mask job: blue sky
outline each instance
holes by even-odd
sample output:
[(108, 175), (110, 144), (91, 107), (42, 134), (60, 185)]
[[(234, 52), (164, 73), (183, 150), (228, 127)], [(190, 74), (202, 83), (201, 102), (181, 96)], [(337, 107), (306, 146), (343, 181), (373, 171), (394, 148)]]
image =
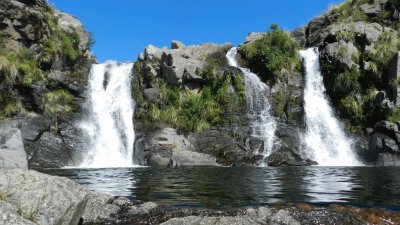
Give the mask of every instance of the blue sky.
[(75, 16), (82, 21), (87, 30), (93, 34), (96, 42), (92, 49), (100, 63), (107, 60), (128, 61), (135, 61), (138, 55), (147, 45), (152, 44), (158, 47), (170, 46), (171, 40), (179, 40), (186, 44), (198, 44), (208, 42), (220, 43), (229, 42), (235, 45), (240, 44), (248, 33), (254, 31), (265, 31), (271, 23), (276, 23), (285, 29), (291, 30), (304, 25), (311, 19), (323, 12), (331, 5), (343, 1), (337, 0), (111, 0), (47, 0), (57, 8)]

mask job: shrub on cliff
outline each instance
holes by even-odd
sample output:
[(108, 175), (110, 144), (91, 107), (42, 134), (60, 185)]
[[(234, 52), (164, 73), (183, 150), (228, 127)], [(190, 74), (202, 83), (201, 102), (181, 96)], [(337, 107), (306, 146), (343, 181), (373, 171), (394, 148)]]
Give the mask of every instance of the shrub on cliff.
[(290, 36), (289, 34), (281, 29), (276, 24), (272, 24), (269, 31), (259, 40), (242, 45), (239, 50), (250, 68), (255, 71), (266, 81), (287, 80), (293, 70), (300, 70), (300, 62), (298, 56), (298, 46)]
[(141, 79), (140, 62), (137, 62), (135, 66), (135, 76), (136, 74), (134, 95), (137, 106), (135, 116), (136, 119), (145, 123), (151, 122), (145, 126), (153, 126), (161, 122), (166, 123), (174, 127), (181, 133), (186, 135), (191, 132), (207, 130), (212, 126), (227, 125), (235, 123), (240, 123), (243, 121), (238, 121), (237, 114), (245, 109), (246, 105), (246, 97), (244, 81), (242, 75), (234, 72), (227, 72), (223, 74), (218, 73), (213, 62), (208, 67), (198, 72), (206, 82), (199, 90), (187, 90), (176, 87), (168, 86), (166, 82), (161, 82), (160, 90), (154, 101), (150, 102), (145, 99), (143, 95), (143, 89), (140, 79)]

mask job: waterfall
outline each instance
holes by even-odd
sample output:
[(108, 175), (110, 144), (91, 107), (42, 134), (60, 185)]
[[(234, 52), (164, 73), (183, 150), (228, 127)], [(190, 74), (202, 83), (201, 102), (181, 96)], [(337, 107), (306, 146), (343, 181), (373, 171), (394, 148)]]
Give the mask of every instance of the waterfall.
[(87, 135), (90, 148), (88, 150), (81, 167), (100, 168), (111, 167), (129, 167), (133, 165), (133, 158), (134, 138), (135, 138), (133, 121), (134, 103), (131, 94), (131, 79), (133, 63), (119, 63), (110, 61), (103, 64), (93, 65), (89, 77), (89, 86), (87, 92), (87, 101), (85, 105), (85, 109), (88, 113), (87, 117), (80, 125)]
[(328, 166), (349, 166), (360, 165), (354, 154), (351, 147), (352, 140), (346, 136), (339, 121), (335, 118), (333, 110), (330, 106), (327, 98), (325, 95), (325, 88), (323, 82), (323, 78), (320, 71), (319, 58), (319, 54), (317, 48), (311, 48), (306, 50), (300, 51), (300, 55), (304, 62), (306, 80), (306, 84), (304, 96), (306, 121), (306, 131), (304, 139), (305, 148), (302, 152), (307, 157), (319, 163), (319, 165)]
[(277, 125), (274, 117), (270, 115), (270, 108), (271, 108), (268, 97), (270, 92), (269, 87), (264, 83), (260, 79), (257, 75), (253, 73), (248, 69), (239, 67), (237, 61), (236, 62), (237, 48), (235, 47), (228, 51), (226, 56), (228, 60), (229, 65), (235, 67), (239, 68), (243, 73), (245, 78), (246, 94), (247, 98), (247, 112), (250, 124), (251, 132), (251, 136), (260, 139), (264, 141), (263, 148), (260, 153), (266, 158), (272, 153), (276, 144), (276, 140), (275, 133)]

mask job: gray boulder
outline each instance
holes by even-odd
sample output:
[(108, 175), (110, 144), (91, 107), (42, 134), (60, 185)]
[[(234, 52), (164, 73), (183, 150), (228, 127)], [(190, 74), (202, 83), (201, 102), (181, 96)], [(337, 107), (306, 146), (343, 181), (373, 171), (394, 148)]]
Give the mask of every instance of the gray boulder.
[(106, 194), (92, 192), (88, 194), (88, 201), (86, 207), (82, 216), (82, 219), (84, 223), (95, 223), (104, 220), (108, 218), (113, 214), (116, 214), (119, 210), (120, 208), (118, 206), (111, 204), (113, 201), (113, 196)]
[(244, 41), (244, 44), (254, 42), (258, 40), (262, 39), (262, 38), (265, 33), (259, 32), (252, 32), (250, 33), (249, 33), (246, 37)]
[(189, 136), (190, 141), (192, 142), (196, 152), (204, 153), (216, 157), (217, 163), (226, 166), (235, 166), (250, 165), (254, 166), (259, 165), (262, 161), (263, 157), (257, 154), (258, 150), (262, 148), (263, 144), (262, 140), (248, 136), (248, 128), (237, 130), (235, 134), (232, 134), (233, 130), (229, 128), (216, 128), (214, 127), (209, 130), (201, 132), (197, 132)]
[(380, 12), (381, 14), (381, 6), (378, 4), (370, 4), (366, 3), (368, 4), (364, 4), (360, 6), (361, 11), (365, 14), (369, 16), (377, 16)]
[(0, 169), (9, 168), (18, 168), (27, 169), (28, 167), (27, 158), (22, 140), (21, 132), (19, 128), (20, 121), (12, 120), (4, 120), (0, 122)]
[[(223, 55), (230, 49), (232, 45), (227, 43), (223, 45), (219, 45), (208, 43), (196, 46), (186, 46), (180, 42), (174, 40), (171, 45), (172, 49), (168, 49), (164, 48), (160, 49), (150, 45), (145, 48), (143, 59), (145, 63), (145, 71), (152, 76), (158, 75), (164, 78), (171, 85), (181, 85), (184, 81), (189, 82), (202, 82), (202, 78), (196, 73), (196, 70), (204, 68), (209, 65), (207, 59), (210, 55), (219, 54)], [(152, 62), (150, 66), (147, 62)]]
[(72, 165), (72, 159), (70, 153), (64, 143), (61, 137), (57, 133), (49, 132), (45, 132), (41, 135), (40, 139), (30, 144), (26, 149), (27, 155), (28, 155), (29, 165), (30, 168), (58, 168), (70, 165)]
[(0, 225), (33, 225), (37, 224), (24, 218), (19, 215), (18, 214), (18, 209), (17, 207), (10, 204), (9, 203), (0, 201)]
[(54, 10), (54, 14), (57, 20), (58, 20), (58, 24), (60, 27), (62, 29), (67, 33), (71, 35), (75, 33), (77, 34), (80, 40), (79, 45), (79, 49), (83, 50), (88, 47), (87, 46), (89, 42), (89, 35), (85, 29), (83, 25), (77, 18), (65, 13), (58, 10)]
[(182, 42), (175, 40), (173, 40), (171, 44), (171, 49), (181, 49), (186, 47), (187, 46), (182, 43)]
[(168, 166), (172, 167), (189, 166), (219, 166), (221, 165), (216, 162), (216, 158), (212, 156), (202, 153), (200, 153), (192, 151), (180, 150), (182, 151), (178, 151), (174, 152), (172, 156), (168, 165)]
[(144, 95), (147, 101), (148, 100), (150, 102), (156, 102), (157, 99), (160, 93), (160, 89), (156, 88), (147, 88), (149, 89), (144, 89)]
[(136, 206), (132, 206), (128, 211), (127, 213), (130, 214), (134, 215), (137, 214), (146, 214), (151, 213), (149, 212), (159, 206), (156, 203), (152, 202), (147, 202)]
[(354, 62), (353, 60), (355, 55), (358, 55), (359, 53), (358, 49), (356, 48), (352, 42), (348, 42), (348, 43), (342, 40), (338, 42), (330, 43), (325, 46), (324, 47), (321, 51), (321, 53), (326, 60), (331, 61), (339, 60), (338, 68), (336, 69), (340, 70), (351, 69), (354, 67), (357, 68), (359, 67), (358, 62)]
[(319, 164), (311, 160), (302, 158), (302, 157), (294, 152), (290, 149), (284, 148), (282, 148), (277, 151), (273, 152), (268, 158), (268, 166), (307, 166), (316, 165)]
[(148, 148), (150, 152), (150, 166), (168, 166), (172, 167), (185, 166), (216, 166), (220, 165), (216, 162), (216, 158), (207, 154), (195, 152), (195, 150), (190, 140), (183, 135), (178, 134), (176, 130), (172, 128), (168, 127), (164, 127), (157, 130), (152, 134)]
[(3, 169), (0, 174), (0, 190), (7, 194), (6, 201), (9, 204), (19, 209), (19, 215), (29, 215), (30, 219), (41, 225), (73, 225), (78, 224), (88, 201), (87, 191), (75, 182), (65, 178), (50, 176), (33, 171), (29, 171), (17, 169), (7, 170)]
[(388, 153), (380, 153), (378, 156), (376, 163), (376, 166), (380, 167), (393, 166), (400, 166), (400, 155), (395, 155)]

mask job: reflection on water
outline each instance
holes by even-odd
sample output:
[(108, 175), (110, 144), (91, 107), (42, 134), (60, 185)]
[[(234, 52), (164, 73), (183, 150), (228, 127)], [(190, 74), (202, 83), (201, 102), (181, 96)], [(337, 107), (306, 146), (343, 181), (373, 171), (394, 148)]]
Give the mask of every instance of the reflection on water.
[(68, 177), (75, 180), (92, 190), (109, 193), (118, 196), (125, 196), (133, 199), (158, 202), (175, 206), (188, 207), (225, 208), (262, 205), (300, 203), (323, 204), (337, 203), (361, 206), (377, 206), (400, 210), (400, 171), (396, 168), (346, 167), (342, 168), (334, 167), (312, 167), (278, 168), (209, 168), (181, 168), (177, 169), (155, 168), (82, 169), (46, 170), (45, 173)]

